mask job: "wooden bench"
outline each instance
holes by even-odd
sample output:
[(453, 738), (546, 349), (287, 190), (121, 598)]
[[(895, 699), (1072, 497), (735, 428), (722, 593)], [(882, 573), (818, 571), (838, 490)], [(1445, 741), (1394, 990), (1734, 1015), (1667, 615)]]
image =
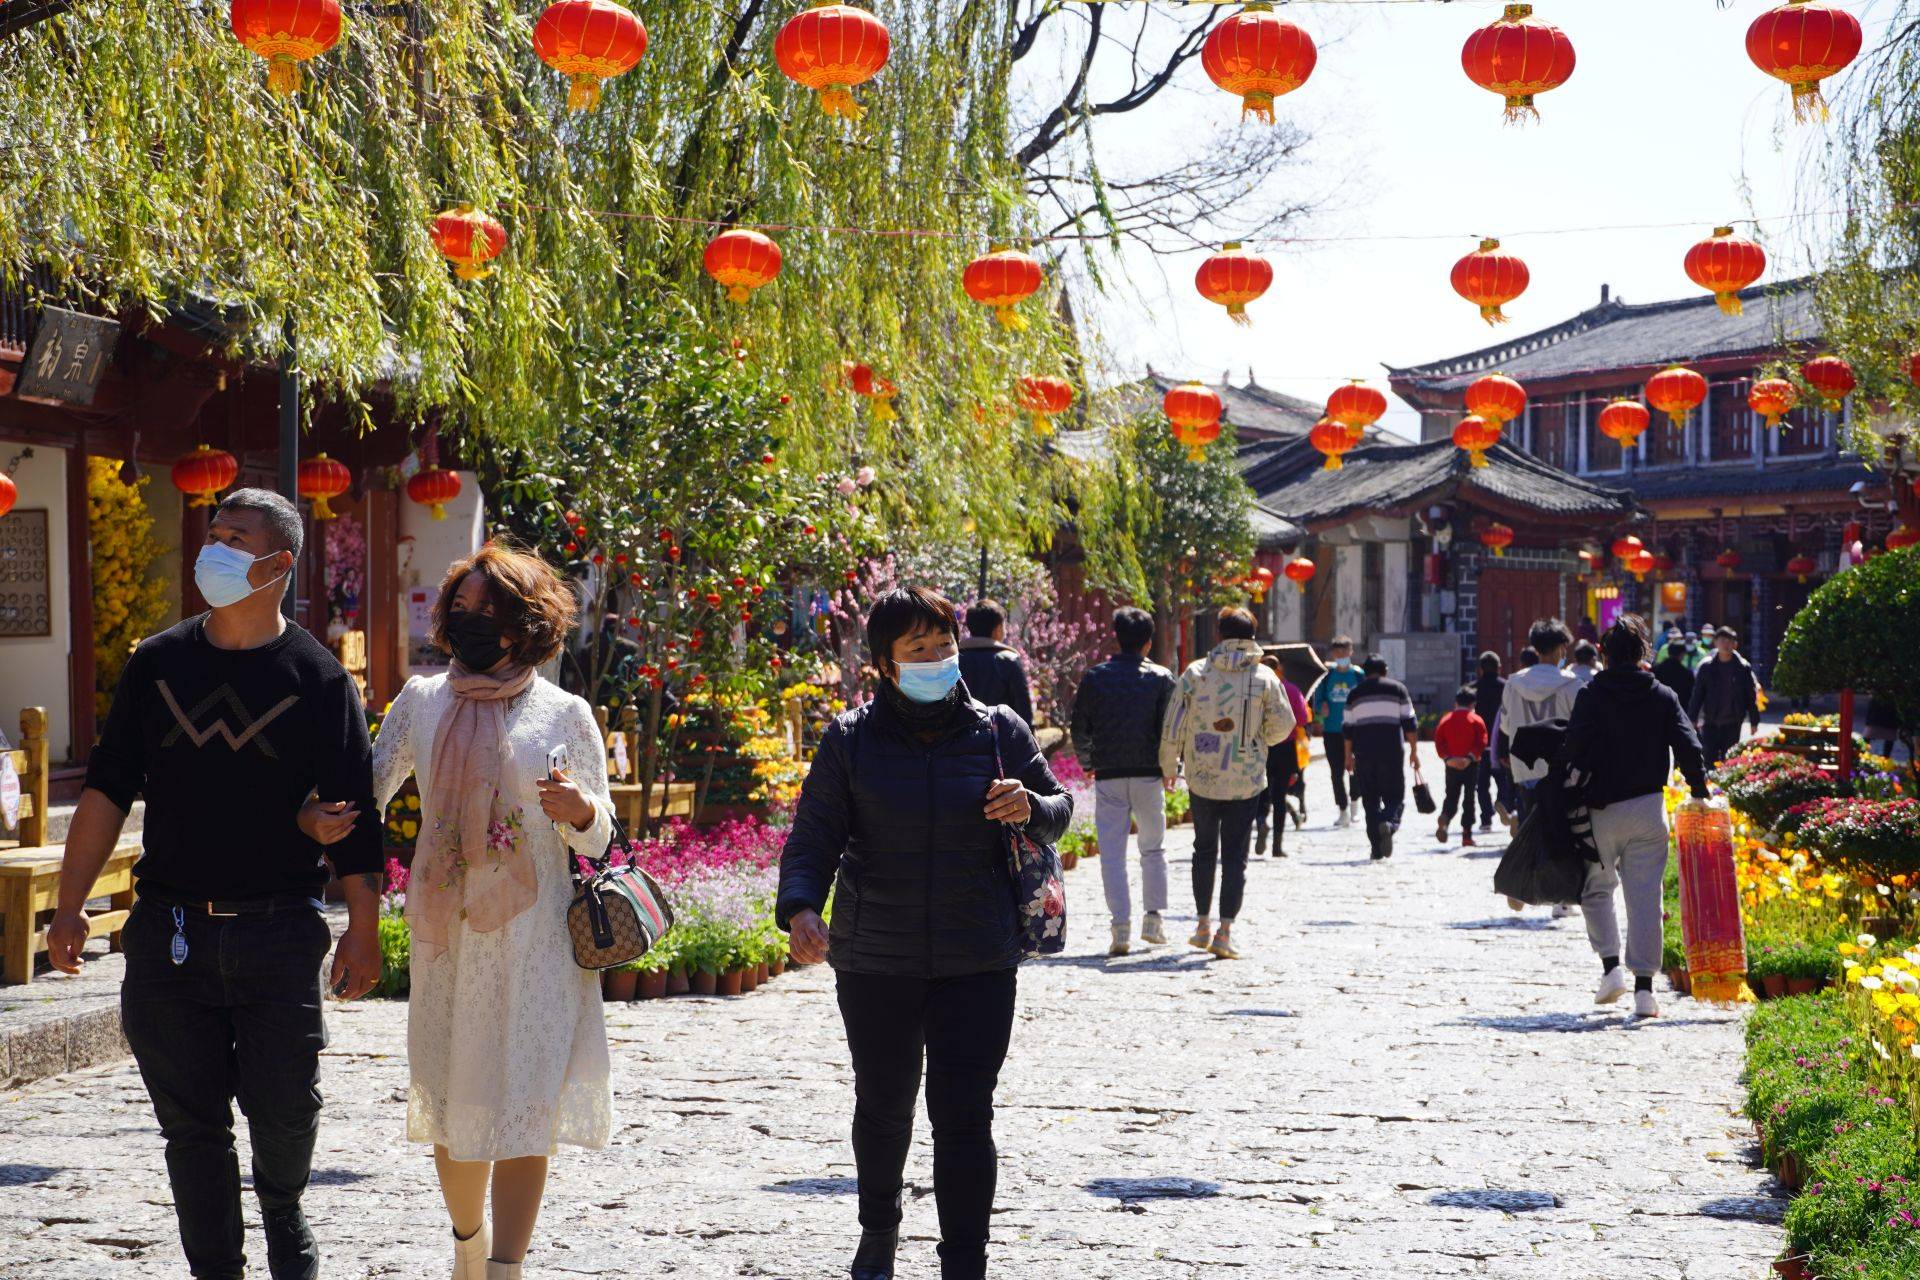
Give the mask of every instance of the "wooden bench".
[[(46, 844), (49, 776), (46, 712), (38, 707), (23, 710), (20, 717), (23, 747), (11, 753), (23, 787), (19, 846), (0, 849), (0, 984), (23, 985), (31, 981), (36, 957), (46, 949), (45, 925), (58, 903), (64, 846)], [(132, 869), (140, 853), (137, 845), (125, 845), (112, 852), (89, 896), (109, 898), (109, 910), (89, 914), (90, 937), (109, 935), (113, 951), (121, 950), (121, 931), (132, 908), (134, 895)]]
[[(617, 813), (631, 835), (643, 828), (648, 818), (692, 817), (697, 788), (693, 783), (664, 783), (656, 779), (650, 787), (643, 787), (637, 780), (639, 773), (637, 708), (629, 706), (622, 709), (620, 730), (610, 730), (610, 719), (606, 707), (595, 707), (594, 713), (607, 752), (609, 791)], [(624, 740), (624, 750), (616, 749), (616, 733)]]

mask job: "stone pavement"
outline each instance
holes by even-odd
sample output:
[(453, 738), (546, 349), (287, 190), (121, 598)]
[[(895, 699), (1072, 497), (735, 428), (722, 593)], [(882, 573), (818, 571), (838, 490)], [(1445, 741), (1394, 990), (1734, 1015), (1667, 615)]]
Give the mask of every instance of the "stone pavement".
[[(1369, 865), (1360, 833), (1332, 831), (1324, 765), (1315, 764), (1309, 830), (1288, 835), (1293, 858), (1253, 864), (1238, 963), (1213, 962), (1178, 945), (1107, 962), (1097, 866), (1070, 874), (1071, 954), (1022, 972), (1021, 1019), (1000, 1093), (1001, 1174), (995, 1273), (1065, 1280), (1186, 1280), (1200, 1276), (1761, 1278), (1780, 1245), (1774, 1184), (1752, 1166), (1748, 1127), (1738, 1115), (1739, 1018), (1667, 995), (1662, 1019), (1639, 1026), (1588, 1004), (1598, 974), (1577, 921), (1511, 915), (1489, 890), (1494, 851), (1442, 852), (1412, 814), (1391, 863)], [(826, 970), (790, 974), (745, 999), (642, 1002), (611, 1011), (620, 1120), (611, 1150), (559, 1156), (529, 1276), (841, 1276), (855, 1232), (846, 1057)], [(158, 1141), (136, 1071), (124, 1062), (41, 1082), (0, 1100), (0, 1274), (11, 1280), (183, 1276)], [(328, 1104), (309, 1207), (333, 1277), (444, 1277), (445, 1230), (426, 1152), (404, 1145), (404, 1005), (371, 1003), (337, 1009), (325, 1067)], [(901, 1276), (933, 1277), (935, 1223), (924, 1124), (912, 1161)], [(1185, 833), (1175, 834), (1173, 933), (1191, 930)]]

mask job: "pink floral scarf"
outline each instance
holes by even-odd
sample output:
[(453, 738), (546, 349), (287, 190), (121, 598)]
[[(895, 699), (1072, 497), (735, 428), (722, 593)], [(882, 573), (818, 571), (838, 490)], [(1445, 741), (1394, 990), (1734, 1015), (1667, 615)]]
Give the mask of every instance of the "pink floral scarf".
[(425, 960), (443, 955), (456, 917), (477, 933), (496, 931), (534, 904), (538, 893), (537, 870), (524, 842), (524, 816), (519, 806), (502, 806), (503, 775), (514, 766), (505, 725), (507, 703), (527, 689), (536, 675), (531, 668), (507, 665), (492, 673), (474, 674), (455, 661), (447, 681), (455, 701), (435, 734), (430, 767), (432, 826), (423, 864), (414, 866), (410, 897), (414, 901), (413, 948)]

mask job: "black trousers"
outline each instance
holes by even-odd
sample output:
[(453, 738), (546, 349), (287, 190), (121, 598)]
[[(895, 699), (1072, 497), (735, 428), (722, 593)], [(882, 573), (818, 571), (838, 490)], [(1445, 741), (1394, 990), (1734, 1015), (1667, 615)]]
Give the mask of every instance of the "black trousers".
[[(1471, 834), (1475, 819), (1475, 793), (1482, 764), (1477, 760), (1462, 770), (1445, 769), (1445, 796), (1438, 824), (1443, 830), (1451, 821), (1458, 807), (1461, 814), (1463, 833)], [(1482, 816), (1490, 815), (1491, 807), (1482, 807)]]
[(1344, 808), (1349, 802), (1347, 786), (1347, 744), (1343, 731), (1327, 731), (1322, 735), (1327, 764), (1330, 769), (1334, 801), (1337, 808)]
[(1477, 784), (1481, 821), (1490, 823), (1495, 812), (1495, 798), (1511, 813), (1515, 811), (1516, 804), (1510, 775), (1497, 759), (1490, 747), (1478, 761)]
[(1707, 766), (1711, 768), (1723, 762), (1726, 757), (1741, 740), (1741, 723), (1737, 721), (1730, 724), (1707, 723), (1700, 735)]
[(1269, 751), (1268, 788), (1262, 794), (1256, 809), (1256, 832), (1267, 833), (1271, 814), (1272, 848), (1277, 855), (1283, 849), (1286, 824), (1289, 817), (1288, 798), (1293, 792), (1301, 776), (1293, 742), (1289, 741)]
[(1220, 919), (1224, 922), (1236, 920), (1244, 895), (1247, 863), (1254, 821), (1262, 802), (1259, 797), (1237, 800), (1216, 800), (1194, 795), (1191, 800), (1195, 842), (1192, 863), (1192, 878), (1197, 914), (1207, 916), (1211, 912), (1217, 859), (1220, 882)]
[(318, 1058), (327, 1040), (322, 1017), (321, 968), (332, 941), (322, 913), (309, 906), (216, 919), (190, 909), (180, 912), (188, 951), (183, 964), (172, 963), (173, 909), (144, 898), (137, 902), (123, 933), (127, 967), (121, 995), (122, 1025), (151, 1099), (166, 1147), (166, 1161), (184, 1255), (196, 1280), (238, 1280), (246, 1273), (240, 1179), (234, 1142), (232, 1103), (237, 1099), (250, 1129), (253, 1186), (268, 1230), (268, 1267), (275, 1280), (311, 1280), (319, 1274), (317, 1253), (296, 1212), (309, 1178), (321, 1104)]
[(858, 1178), (859, 1222), (865, 1231), (889, 1231), (900, 1222), (903, 1181), (923, 1069), (933, 1142), (933, 1180), (941, 1234), (939, 1254), (945, 1280), (976, 1280), (983, 1276), (997, 1176), (997, 1154), (992, 1133), (994, 1092), (1011, 1037), (1018, 973), (1012, 968), (953, 978), (931, 979), (836, 972), (837, 995), (852, 1057), (856, 1098), (852, 1138)]
[(1406, 796), (1406, 785), (1403, 757), (1396, 751), (1390, 754), (1372, 754), (1357, 757), (1354, 779), (1370, 835), (1382, 825), (1397, 827), (1402, 821)]

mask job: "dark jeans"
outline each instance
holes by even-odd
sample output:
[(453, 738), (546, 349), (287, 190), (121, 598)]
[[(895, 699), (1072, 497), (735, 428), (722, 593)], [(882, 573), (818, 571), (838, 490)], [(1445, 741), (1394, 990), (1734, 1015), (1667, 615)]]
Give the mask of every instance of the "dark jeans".
[[(1461, 770), (1445, 769), (1445, 796), (1438, 824), (1443, 829), (1450, 823), (1458, 807), (1461, 815), (1463, 833), (1471, 834), (1475, 818), (1475, 792), (1480, 773), (1480, 762), (1476, 761)], [(1482, 815), (1490, 814), (1491, 810), (1483, 807)]]
[(1363, 807), (1367, 829), (1370, 835), (1382, 826), (1398, 827), (1402, 820), (1406, 796), (1406, 786), (1403, 757), (1396, 751), (1390, 754), (1380, 754), (1357, 757), (1354, 777), (1355, 787)]
[(1267, 790), (1263, 792), (1256, 807), (1256, 830), (1260, 833), (1267, 833), (1271, 814), (1272, 848), (1276, 855), (1283, 849), (1286, 825), (1290, 812), (1287, 802), (1301, 776), (1295, 759), (1288, 759), (1282, 764), (1273, 762), (1282, 750), (1290, 754), (1296, 749), (1290, 740), (1270, 753)]
[(297, 1211), (308, 1182), (320, 1108), (318, 1057), (327, 1040), (322, 1017), (321, 968), (332, 941), (322, 913), (309, 907), (218, 918), (187, 909), (182, 916), (188, 949), (184, 964), (172, 964), (173, 909), (144, 898), (137, 903), (123, 933), (127, 966), (121, 996), (122, 1025), (148, 1091), (166, 1146), (166, 1160), (183, 1250), (191, 1274), (199, 1280), (237, 1280), (245, 1274), (244, 1232), (231, 1103), (237, 1099), (249, 1125), (254, 1189), (267, 1227), (269, 1268), (274, 1280), (310, 1280), (319, 1274), (317, 1253)]
[(1723, 762), (1725, 758), (1740, 741), (1742, 724), (1737, 721), (1730, 724), (1707, 723), (1700, 735), (1707, 766), (1711, 768)]
[(1490, 823), (1495, 811), (1495, 798), (1510, 814), (1515, 811), (1514, 789), (1510, 774), (1497, 760), (1491, 748), (1478, 761), (1477, 786), (1482, 822)]
[(1327, 764), (1330, 770), (1334, 800), (1336, 808), (1343, 808), (1349, 803), (1346, 770), (1347, 746), (1343, 731), (1324, 732), (1323, 741)]
[(837, 972), (837, 995), (852, 1057), (856, 1099), (852, 1138), (858, 1178), (859, 1222), (864, 1230), (885, 1232), (899, 1225), (903, 1183), (923, 1065), (933, 1141), (933, 1181), (941, 1233), (939, 1252), (945, 1280), (975, 1280), (983, 1276), (997, 1174), (997, 1155), (992, 1133), (994, 1091), (1009, 1045), (1015, 1005), (1017, 969), (1004, 969), (956, 978), (932, 979)]
[(1220, 918), (1224, 923), (1237, 919), (1244, 893), (1246, 869), (1253, 824), (1262, 801), (1257, 797), (1241, 800), (1214, 800), (1193, 794), (1192, 807), (1195, 840), (1192, 864), (1192, 875), (1197, 914), (1207, 916), (1211, 911), (1217, 859), (1220, 872)]

